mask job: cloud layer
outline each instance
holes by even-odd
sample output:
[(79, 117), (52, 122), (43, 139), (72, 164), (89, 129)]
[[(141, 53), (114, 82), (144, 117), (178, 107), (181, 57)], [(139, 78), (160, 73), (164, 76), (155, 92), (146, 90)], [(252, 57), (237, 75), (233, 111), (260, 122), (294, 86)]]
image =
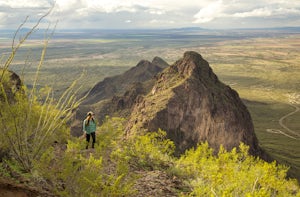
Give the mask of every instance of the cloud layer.
[(83, 28), (167, 28), (196, 26), (208, 28), (243, 28), (264, 27), (299, 26), (300, 22), (300, 1), (296, 0), (254, 0), (250, 1), (240, 0), (187, 0), (183, 1), (179, 0), (174, 1), (170, 0), (56, 0), (56, 4), (53, 0), (0, 0), (0, 29), (15, 28), (29, 15), (32, 21), (34, 21), (54, 5), (54, 9), (47, 22), (59, 21), (58, 28), (70, 28), (74, 29)]

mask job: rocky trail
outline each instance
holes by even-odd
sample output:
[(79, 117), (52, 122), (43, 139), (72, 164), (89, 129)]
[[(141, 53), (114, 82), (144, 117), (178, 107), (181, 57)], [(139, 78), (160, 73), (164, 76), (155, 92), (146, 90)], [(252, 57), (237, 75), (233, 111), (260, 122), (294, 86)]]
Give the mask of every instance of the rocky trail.
[(52, 197), (56, 196), (52, 194), (47, 191), (42, 191), (34, 187), (31, 187), (21, 184), (22, 183), (18, 184), (12, 183), (6, 180), (0, 179), (0, 197), (36, 197), (40, 196), (47, 197)]

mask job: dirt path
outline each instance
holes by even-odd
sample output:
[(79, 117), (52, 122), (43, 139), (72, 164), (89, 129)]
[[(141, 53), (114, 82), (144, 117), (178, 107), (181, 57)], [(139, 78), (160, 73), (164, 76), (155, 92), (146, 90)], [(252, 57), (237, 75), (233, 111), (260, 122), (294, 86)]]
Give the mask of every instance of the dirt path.
[(48, 197), (52, 197), (56, 196), (52, 194), (47, 192), (48, 191), (41, 191), (36, 188), (31, 187), (20, 184), (15, 184), (3, 179), (0, 179), (0, 197), (41, 197), (39, 196)]
[(290, 135), (289, 135), (282, 131), (277, 129), (266, 129), (266, 130), (268, 133), (281, 134), (293, 139), (297, 140), (298, 139), (294, 137)]
[[(294, 111), (289, 113), (284, 116), (281, 117), (278, 122), (280, 126), (284, 129), (290, 133), (288, 135), (288, 133), (281, 130), (275, 129), (266, 129), (266, 131), (270, 133), (281, 134), (286, 136), (292, 139), (299, 140), (300, 140), (300, 133), (296, 132), (297, 131), (292, 130), (286, 126), (283, 122), (284, 120), (290, 116), (291, 116), (300, 111), (300, 109), (297, 105), (297, 103), (293, 104), (293, 102), (289, 103), (289, 105), (296, 109)], [(297, 137), (294, 137), (295, 135)], [(292, 135), (290, 135), (291, 133)], [(294, 136), (292, 136), (293, 134)]]
[(289, 104), (291, 106), (295, 108), (295, 111), (292, 112), (286, 115), (281, 118), (280, 118), (279, 122), (280, 126), (287, 130), (289, 132), (297, 136), (298, 137), (300, 137), (300, 134), (299, 133), (294, 131), (290, 129), (285, 125), (283, 123), (284, 119), (285, 119), (290, 116), (291, 116), (296, 113), (300, 111), (300, 109), (297, 105)]

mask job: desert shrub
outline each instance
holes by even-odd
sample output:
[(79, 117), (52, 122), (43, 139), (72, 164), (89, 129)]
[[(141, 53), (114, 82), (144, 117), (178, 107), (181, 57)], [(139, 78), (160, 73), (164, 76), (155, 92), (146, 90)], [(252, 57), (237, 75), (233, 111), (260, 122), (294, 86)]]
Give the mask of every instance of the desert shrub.
[(286, 179), (287, 167), (274, 163), (268, 163), (260, 159), (254, 157), (248, 154), (248, 146), (241, 144), (238, 150), (234, 148), (232, 151), (228, 152), (222, 146), (217, 156), (214, 156), (207, 143), (205, 143), (200, 145), (195, 149), (188, 150), (176, 163), (176, 167), (181, 170), (181, 175), (185, 177), (189, 182), (192, 189), (191, 196), (291, 196), (300, 195), (299, 186), (295, 180), (290, 180)]
[[(10, 159), (17, 162), (24, 172), (31, 172), (33, 168), (33, 164), (35, 160), (39, 160), (44, 152), (52, 145), (56, 142), (66, 141), (69, 131), (66, 122), (70, 119), (72, 112), (79, 104), (81, 100), (74, 97), (80, 88), (76, 88), (77, 80), (71, 85), (57, 101), (53, 97), (53, 91), (47, 87), (40, 89), (37, 88), (39, 72), (42, 67), (48, 44), (53, 32), (48, 35), (48, 30), (46, 30), (39, 61), (36, 68), (35, 78), (31, 89), (27, 89), (24, 85), (20, 90), (14, 90), (10, 88), (10, 83), (8, 75), (10, 67), (18, 51), (28, 38), (37, 28), (41, 20), (51, 12), (51, 10), (40, 18), (36, 24), (23, 35), (19, 35), (21, 28), (27, 21), (21, 24), (15, 34), (12, 42), (11, 51), (5, 60), (6, 54), (1, 56), (0, 89), (0, 131), (0, 147)], [(15, 38), (20, 36), (18, 42)]]
[(38, 101), (37, 97), (29, 98), (21, 94), (15, 94), (15, 103), (2, 102), (0, 103), (1, 109), (0, 119), (1, 137), (1, 147), (9, 151), (10, 156), (20, 163), (24, 170), (29, 172), (32, 168), (32, 164), (33, 160), (39, 160), (43, 152), (56, 142), (61, 142), (66, 141), (66, 138), (69, 134), (69, 130), (66, 123), (70, 117), (72, 109), (77, 106), (76, 101), (72, 98), (66, 96), (64, 101), (55, 105), (53, 99), (48, 98), (42, 103)]
[(112, 151), (113, 151), (117, 148), (124, 138), (124, 127), (123, 127), (125, 120), (124, 118), (106, 116), (106, 117), (102, 124), (97, 130), (97, 142), (96, 142), (98, 146), (96, 146), (97, 152), (100, 153), (110, 155)]
[(64, 157), (63, 162), (63, 167), (60, 176), (63, 181), (65, 185), (65, 190), (59, 193), (63, 196), (65, 196), (61, 194), (66, 194), (66, 196), (128, 196), (132, 194), (132, 183), (133, 183), (132, 179), (128, 176), (127, 171), (123, 172), (115, 169), (108, 169), (104, 166), (103, 157), (95, 158), (91, 153), (87, 158), (81, 155), (77, 155), (74, 160), (74, 154), (67, 151)]
[(62, 151), (62, 147), (52, 147), (42, 155), (41, 159), (35, 163), (35, 170), (40, 174), (38, 175), (47, 181), (55, 193), (61, 196), (132, 196), (135, 192), (133, 186), (136, 180), (136, 176), (130, 172), (130, 167), (128, 162), (125, 162), (118, 157), (111, 157), (111, 154), (119, 144), (118, 142), (122, 136), (121, 124), (123, 119), (119, 118), (107, 118), (103, 125), (97, 130), (97, 143), (94, 149), (85, 150), (85, 139), (73, 138), (68, 141), (66, 149)]
[(160, 130), (157, 132), (149, 132), (144, 135), (137, 135), (124, 141), (122, 144), (122, 146), (113, 153), (115, 156), (120, 157), (125, 161), (130, 162), (132, 166), (139, 168), (150, 169), (161, 169), (168, 168), (171, 163), (173, 154), (175, 149), (174, 143), (170, 140), (166, 138), (166, 132)]

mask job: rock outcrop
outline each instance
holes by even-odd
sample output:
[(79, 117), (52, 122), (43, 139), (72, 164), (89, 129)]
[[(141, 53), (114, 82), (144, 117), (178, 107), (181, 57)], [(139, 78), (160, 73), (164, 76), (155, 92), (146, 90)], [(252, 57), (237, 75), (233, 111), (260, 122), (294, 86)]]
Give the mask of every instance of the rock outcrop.
[(217, 151), (221, 144), (228, 150), (238, 146), (242, 142), (250, 146), (250, 153), (254, 155), (261, 155), (262, 151), (258, 145), (258, 141), (255, 134), (251, 117), (246, 107), (239, 97), (238, 93), (218, 80), (217, 76), (213, 72), (207, 61), (202, 58), (200, 54), (191, 51), (185, 53), (183, 58), (179, 60), (159, 74), (151, 92), (137, 101), (132, 112), (126, 129), (129, 136), (135, 132), (139, 132), (143, 129), (149, 131), (156, 131), (160, 128), (166, 131), (169, 138), (173, 140), (177, 148), (178, 155), (191, 147), (195, 147), (198, 143), (206, 141)]
[[(3, 75), (3, 71), (4, 70), (0, 69), (0, 78), (4, 89), (3, 90), (0, 90), (0, 101), (3, 101), (6, 96), (9, 102), (13, 102), (14, 101), (15, 93), (19, 91), (23, 91), (22, 88), (23, 85), (21, 80), (19, 76), (15, 73), (11, 71), (7, 70), (6, 70)], [(1, 91), (5, 90), (5, 93)]]
[(153, 63), (146, 60), (142, 60), (134, 67), (127, 71), (123, 74), (111, 77), (106, 78), (102, 81), (95, 85), (91, 90), (87, 98), (82, 104), (93, 104), (98, 102), (102, 100), (111, 98), (116, 95), (121, 95), (127, 91), (130, 86), (135, 83), (142, 82), (152, 79), (154, 75), (163, 70), (166, 66), (164, 61), (160, 58), (157, 57), (153, 59)]
[(126, 117), (128, 120), (126, 127), (126, 132), (128, 137), (137, 132), (148, 131), (156, 131), (159, 129), (166, 130), (168, 138), (174, 141), (177, 149), (176, 153), (180, 154), (189, 148), (194, 147), (199, 143), (206, 141), (217, 151), (222, 144), (228, 151), (237, 146), (242, 142), (250, 146), (250, 153), (261, 157), (264, 153), (258, 145), (258, 141), (255, 134), (251, 117), (246, 107), (241, 100), (237, 92), (221, 82), (212, 70), (207, 61), (202, 58), (201, 55), (195, 52), (190, 51), (185, 53), (183, 58), (179, 60), (170, 66), (160, 58), (157, 57), (151, 62), (143, 60), (122, 75), (120, 75), (106, 79), (95, 86), (86, 100), (80, 107), (77, 113), (82, 116), (75, 121), (77, 128), (73, 126), (73, 130), (81, 127), (80, 123), (86, 111), (93, 110), (96, 114), (99, 121), (103, 120), (106, 115)]
[(156, 56), (151, 62), (146, 60), (141, 60), (138, 64), (127, 71), (123, 74), (111, 77), (106, 78), (102, 81), (98, 83), (92, 88), (87, 97), (79, 107), (76, 112), (74, 120), (72, 121), (71, 130), (71, 135), (78, 136), (82, 134), (82, 120), (85, 116), (87, 111), (94, 111), (96, 117), (100, 124), (104, 119), (106, 115), (112, 116), (117, 115), (115, 116), (127, 117), (130, 115), (132, 106), (134, 105), (136, 100), (138, 96), (147, 94), (150, 91), (154, 84), (155, 80), (154, 76), (160, 72), (165, 68), (169, 66), (164, 60)]

